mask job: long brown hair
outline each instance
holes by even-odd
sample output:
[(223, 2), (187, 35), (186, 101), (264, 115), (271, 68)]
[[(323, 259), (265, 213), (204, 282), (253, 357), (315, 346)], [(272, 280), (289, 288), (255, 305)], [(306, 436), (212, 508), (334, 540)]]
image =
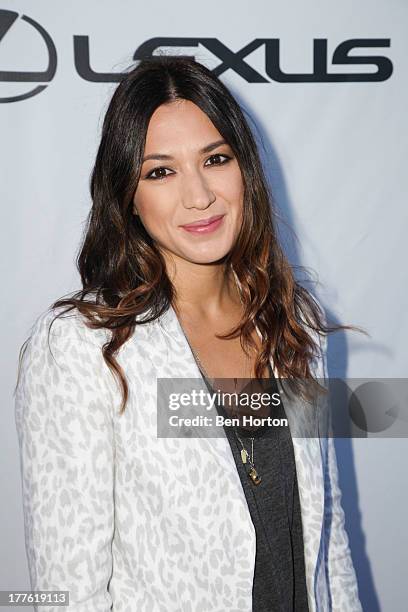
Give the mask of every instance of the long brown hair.
[(277, 215), (274, 202), (265, 177), (255, 141), (240, 106), (222, 82), (207, 68), (193, 59), (184, 57), (160, 56), (144, 60), (124, 75), (111, 100), (104, 119), (101, 139), (91, 177), (90, 188), (93, 205), (88, 216), (86, 230), (76, 263), (82, 280), (82, 290), (75, 292), (71, 297), (57, 300), (50, 308), (66, 307), (53, 320), (76, 307), (91, 328), (106, 328), (110, 330), (109, 341), (102, 346), (103, 358), (119, 382), (122, 390), (121, 415), (125, 409), (128, 397), (128, 385), (124, 373), (115, 356), (120, 348), (132, 335), (136, 326), (153, 321), (167, 310), (175, 298), (175, 290), (167, 274), (163, 258), (154, 242), (132, 209), (132, 200), (139, 181), (148, 123), (158, 106), (183, 98), (195, 103), (208, 117), (233, 150), (241, 170), (244, 186), (243, 223), (235, 245), (225, 258), (225, 274), (235, 273), (241, 287), (244, 312), (242, 319), (236, 327), (219, 339), (240, 337), (244, 351), (249, 346), (256, 349), (252, 336), (254, 323), (262, 334), (262, 346), (257, 352), (255, 374), (260, 378), (271, 357), (280, 377), (295, 379), (313, 379), (310, 363), (319, 348), (307, 328), (321, 334), (341, 329), (362, 329), (345, 325), (325, 326), (323, 313), (309, 291), (295, 280), (293, 271), (278, 241), (275, 223)]

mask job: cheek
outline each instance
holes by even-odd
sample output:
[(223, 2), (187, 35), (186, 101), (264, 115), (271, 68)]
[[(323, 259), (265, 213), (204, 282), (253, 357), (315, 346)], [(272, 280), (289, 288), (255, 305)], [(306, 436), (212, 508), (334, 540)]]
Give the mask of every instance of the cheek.
[(230, 205), (238, 223), (242, 220), (243, 213), (244, 193), (244, 186), (240, 174), (237, 174), (232, 180), (228, 182), (226, 187), (225, 196)]
[(134, 205), (134, 212), (137, 212), (145, 225), (155, 219), (157, 215), (160, 208), (160, 195), (155, 197), (153, 193), (151, 193), (149, 189), (144, 189), (141, 187), (139, 187), (135, 194), (133, 201)]
[(164, 190), (152, 190), (154, 191), (140, 189), (136, 193), (133, 199), (134, 213), (137, 211), (139, 218), (146, 230), (153, 239), (160, 239), (166, 232), (167, 222), (171, 222), (173, 210), (169, 205), (169, 198), (164, 196)]
[(224, 196), (225, 198), (234, 208), (239, 209), (243, 206), (244, 185), (239, 167), (235, 167), (226, 180), (224, 177), (219, 186), (220, 191)]

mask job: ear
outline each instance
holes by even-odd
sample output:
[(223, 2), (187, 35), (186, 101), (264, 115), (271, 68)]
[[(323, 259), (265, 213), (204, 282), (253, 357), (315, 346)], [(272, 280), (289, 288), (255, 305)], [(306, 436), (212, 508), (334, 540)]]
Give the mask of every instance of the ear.
[(133, 214), (135, 215), (139, 215), (138, 211), (137, 210), (135, 203), (133, 206)]

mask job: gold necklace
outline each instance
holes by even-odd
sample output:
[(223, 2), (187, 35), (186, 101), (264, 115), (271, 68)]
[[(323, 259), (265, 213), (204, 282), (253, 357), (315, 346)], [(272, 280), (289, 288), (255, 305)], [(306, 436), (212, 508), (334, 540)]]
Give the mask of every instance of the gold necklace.
[[(245, 466), (249, 462), (250, 468), (247, 474), (254, 485), (259, 485), (262, 479), (257, 470), (254, 463), (254, 437), (250, 437), (251, 445), (251, 454), (249, 454), (237, 432), (235, 426), (233, 428), (235, 435), (242, 447), (240, 453), (242, 462)], [(199, 367), (207, 380), (212, 383), (216, 379), (211, 379), (205, 369), (197, 353), (193, 348), (190, 343), (182, 325), (180, 321), (180, 325), (191, 351), (194, 356)], [(248, 355), (246, 353), (245, 375), (247, 371), (247, 366), (249, 359)], [(234, 377), (235, 393), (238, 379)]]

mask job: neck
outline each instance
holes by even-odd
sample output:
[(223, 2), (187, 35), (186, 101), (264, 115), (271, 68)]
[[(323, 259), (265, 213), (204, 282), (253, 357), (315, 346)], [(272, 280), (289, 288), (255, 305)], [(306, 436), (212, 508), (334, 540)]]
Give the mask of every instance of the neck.
[(216, 318), (221, 313), (227, 312), (241, 307), (239, 292), (233, 273), (227, 275), (225, 263), (197, 264), (173, 256), (170, 262), (166, 256), (167, 273), (175, 289), (175, 309), (180, 312), (190, 312), (207, 319)]

